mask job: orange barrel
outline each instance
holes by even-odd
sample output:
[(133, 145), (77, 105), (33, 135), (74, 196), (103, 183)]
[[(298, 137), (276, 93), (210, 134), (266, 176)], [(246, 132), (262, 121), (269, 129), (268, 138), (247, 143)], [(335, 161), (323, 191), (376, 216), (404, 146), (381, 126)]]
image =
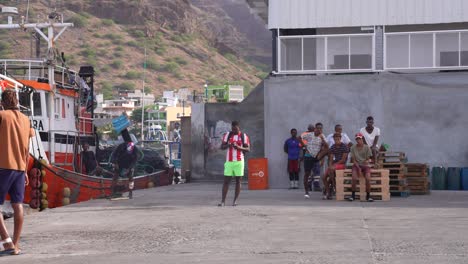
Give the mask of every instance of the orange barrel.
[(249, 159), (248, 162), (248, 189), (251, 190), (263, 190), (268, 189), (268, 162), (267, 158), (257, 158), (255, 159)]

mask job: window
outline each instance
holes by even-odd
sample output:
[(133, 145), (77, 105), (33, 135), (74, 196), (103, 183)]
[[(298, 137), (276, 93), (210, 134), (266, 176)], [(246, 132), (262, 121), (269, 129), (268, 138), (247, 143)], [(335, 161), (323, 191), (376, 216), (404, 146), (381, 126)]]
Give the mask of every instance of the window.
[(54, 115), (57, 120), (60, 116), (60, 100), (59, 98), (55, 98), (54, 111)]
[(281, 70), (287, 71), (302, 70), (301, 62), (302, 50), (301, 39), (281, 39)]
[(408, 59), (409, 55), (409, 35), (387, 35), (386, 54), (386, 68), (409, 68), (409, 63)]
[(66, 100), (62, 99), (62, 118), (66, 118), (66, 110), (65, 106), (66, 107), (65, 101)]
[(459, 66), (459, 47), (458, 43), (459, 43), (458, 39), (459, 33), (436, 33), (436, 66), (440, 67)]
[(34, 106), (33, 111), (34, 109), (34, 116), (42, 116), (42, 109), (41, 98), (41, 94), (39, 93), (34, 93), (33, 96), (33, 102)]

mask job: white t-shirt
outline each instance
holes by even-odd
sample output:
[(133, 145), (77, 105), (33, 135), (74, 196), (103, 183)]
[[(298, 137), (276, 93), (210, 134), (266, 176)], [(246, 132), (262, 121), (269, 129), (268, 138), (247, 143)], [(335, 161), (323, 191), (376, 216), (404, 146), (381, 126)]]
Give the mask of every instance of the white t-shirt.
[[(369, 134), (366, 130), (366, 127), (361, 128), (360, 132), (364, 137), (369, 147), (370, 147), (374, 144), (373, 143), (376, 136), (380, 136), (380, 129), (374, 126), (373, 132)], [(377, 143), (376, 145), (377, 149), (379, 146)]]
[[(347, 134), (345, 133), (341, 133), (341, 142), (345, 144), (346, 145), (348, 145), (351, 141)], [(331, 133), (333, 134), (329, 134), (326, 138), (327, 143), (328, 142), (330, 149), (335, 143), (333, 137), (334, 133)]]
[(306, 145), (307, 152), (306, 155), (308, 154), (313, 157), (316, 157), (317, 155), (320, 151), (323, 143), (324, 143), (321, 137), (320, 138), (321, 133), (319, 136), (315, 136), (314, 132), (306, 132), (301, 134), (302, 139)]

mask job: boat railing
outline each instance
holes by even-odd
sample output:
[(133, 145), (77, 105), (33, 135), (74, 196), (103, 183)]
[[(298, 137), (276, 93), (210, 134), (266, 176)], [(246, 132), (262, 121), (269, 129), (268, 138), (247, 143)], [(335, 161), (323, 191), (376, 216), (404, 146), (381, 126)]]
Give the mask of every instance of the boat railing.
[[(16, 79), (22, 80), (26, 80), (41, 81), (48, 82), (48, 65), (44, 60), (33, 59), (29, 60), (2, 59), (0, 62), (0, 68), (3, 73), (7, 73), (12, 76)], [(54, 66), (55, 78), (55, 83), (64, 88), (73, 88), (76, 81), (78, 80), (79, 76), (77, 72), (71, 70), (66, 67), (56, 65)]]
[[(82, 133), (78, 131), (56, 130), (50, 130), (49, 133), (49, 146), (51, 161), (52, 164), (59, 166), (69, 166), (76, 170), (77, 155), (80, 151), (80, 145), (82, 145), (82, 140), (86, 140), (86, 142), (90, 143), (87, 138), (92, 137), (94, 138), (94, 134), (90, 133)], [(61, 157), (57, 157), (57, 153), (63, 153)]]

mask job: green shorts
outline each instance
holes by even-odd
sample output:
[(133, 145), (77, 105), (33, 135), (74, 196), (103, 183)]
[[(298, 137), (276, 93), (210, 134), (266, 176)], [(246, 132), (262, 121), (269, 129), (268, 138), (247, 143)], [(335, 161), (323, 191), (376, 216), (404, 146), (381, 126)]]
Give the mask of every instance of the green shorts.
[(224, 176), (238, 176), (240, 177), (244, 175), (244, 161), (229, 161), (224, 163)]

